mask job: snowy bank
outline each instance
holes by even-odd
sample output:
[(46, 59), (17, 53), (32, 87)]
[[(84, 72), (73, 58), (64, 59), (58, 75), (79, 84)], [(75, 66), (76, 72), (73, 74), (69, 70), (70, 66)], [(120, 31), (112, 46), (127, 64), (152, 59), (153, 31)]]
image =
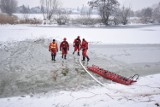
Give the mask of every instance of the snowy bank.
[[(138, 82), (131, 86), (125, 86), (121, 85), (113, 84), (112, 85), (106, 84), (113, 88), (113, 86), (116, 90), (117, 88), (122, 91), (127, 91), (122, 93), (114, 90), (109, 90), (104, 87), (94, 87), (87, 89), (80, 90), (67, 91), (53, 92), (43, 93), (36, 95), (29, 95), (16, 97), (6, 98), (2, 98), (0, 99), (0, 103), (1, 107), (45, 107), (43, 106), (52, 107), (79, 107), (85, 106), (90, 107), (107, 107), (105, 106), (112, 107), (118, 106), (121, 107), (129, 107), (127, 106), (134, 107), (134, 106), (141, 107), (158, 107), (156, 106), (160, 104), (160, 87), (159, 80), (160, 74), (156, 74), (158, 75), (153, 75), (144, 77), (139, 80)], [(139, 94), (136, 93), (138, 92)]]
[(120, 27), (116, 28), (112, 27), (106, 28), (75, 28), (71, 27), (71, 28), (66, 26), (66, 27), (43, 26), (23, 25), (3, 25), (1, 26), (0, 27), (0, 41), (20, 41), (28, 39), (47, 38), (55, 38), (55, 39), (60, 41), (63, 40), (64, 37), (66, 37), (69, 42), (72, 43), (73, 43), (73, 41), (78, 35), (82, 37), (80, 38), (85, 38), (90, 42), (99, 42), (105, 44), (160, 44), (160, 35), (159, 37), (160, 31), (160, 26), (156, 25), (145, 26), (125, 27), (126, 28)]

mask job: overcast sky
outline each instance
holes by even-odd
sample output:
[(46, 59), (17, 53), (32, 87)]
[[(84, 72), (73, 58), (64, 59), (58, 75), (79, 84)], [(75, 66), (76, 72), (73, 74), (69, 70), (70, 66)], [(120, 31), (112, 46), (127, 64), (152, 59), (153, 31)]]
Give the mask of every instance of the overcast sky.
[[(151, 6), (160, 2), (160, 0), (118, 0), (122, 6), (123, 5), (130, 6), (133, 10), (137, 10), (147, 7)], [(87, 6), (87, 1), (90, 1), (88, 0), (57, 0), (61, 2), (63, 7), (72, 8), (82, 7), (83, 5)], [(41, 0), (16, 0), (18, 1), (18, 5), (23, 5), (21, 4), (30, 5), (28, 6), (32, 7), (40, 5), (39, 1)]]

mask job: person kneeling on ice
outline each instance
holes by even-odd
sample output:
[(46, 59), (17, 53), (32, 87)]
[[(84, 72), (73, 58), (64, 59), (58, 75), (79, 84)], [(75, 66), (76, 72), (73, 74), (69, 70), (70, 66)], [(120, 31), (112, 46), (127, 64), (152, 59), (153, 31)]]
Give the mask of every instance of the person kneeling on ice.
[(53, 39), (53, 43), (52, 41), (49, 45), (49, 50), (51, 53), (52, 61), (57, 61), (55, 60), (56, 54), (58, 51), (58, 46), (56, 42), (55, 43), (55, 39)]
[(60, 51), (62, 51), (62, 58), (66, 59), (66, 56), (69, 50), (69, 45), (67, 41), (66, 42), (66, 38), (64, 38), (60, 45)]
[(80, 51), (80, 47), (81, 43), (80, 36), (79, 36), (74, 40), (73, 44), (74, 50), (73, 55), (78, 49), (78, 56), (80, 56), (79, 51)]
[(88, 46), (88, 42), (83, 38), (81, 46), (83, 58), (82, 62), (83, 61), (85, 61), (85, 56), (87, 59), (88, 62), (90, 60), (87, 54)]

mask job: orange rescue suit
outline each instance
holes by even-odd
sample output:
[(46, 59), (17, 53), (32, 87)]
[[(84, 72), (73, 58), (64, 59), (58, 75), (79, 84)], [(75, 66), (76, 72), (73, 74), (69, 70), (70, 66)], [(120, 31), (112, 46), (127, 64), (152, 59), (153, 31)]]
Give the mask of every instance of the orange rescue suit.
[(58, 50), (58, 46), (56, 42), (52, 42), (52, 44), (51, 42), (49, 46), (49, 50), (52, 54), (56, 54), (56, 53)]

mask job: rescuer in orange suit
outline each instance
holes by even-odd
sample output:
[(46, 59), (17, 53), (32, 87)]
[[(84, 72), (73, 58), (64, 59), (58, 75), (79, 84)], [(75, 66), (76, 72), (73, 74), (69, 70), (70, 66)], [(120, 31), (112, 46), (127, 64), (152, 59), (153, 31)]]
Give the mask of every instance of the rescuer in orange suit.
[(81, 43), (80, 36), (79, 36), (74, 40), (73, 44), (74, 50), (73, 55), (78, 49), (78, 56), (80, 56), (79, 51), (80, 51), (80, 47)]
[(66, 59), (66, 56), (69, 50), (69, 45), (67, 41), (66, 42), (66, 38), (64, 38), (60, 45), (60, 51), (62, 51), (62, 58)]
[(83, 59), (82, 61), (85, 61), (85, 58), (87, 58), (87, 62), (90, 60), (87, 54), (88, 46), (88, 42), (83, 38), (81, 46)]
[(54, 41), (49, 44), (49, 50), (51, 53), (52, 62), (53, 61), (57, 61), (55, 60), (56, 54), (58, 51), (58, 46), (56, 42), (55, 43), (55, 39), (52, 40)]

